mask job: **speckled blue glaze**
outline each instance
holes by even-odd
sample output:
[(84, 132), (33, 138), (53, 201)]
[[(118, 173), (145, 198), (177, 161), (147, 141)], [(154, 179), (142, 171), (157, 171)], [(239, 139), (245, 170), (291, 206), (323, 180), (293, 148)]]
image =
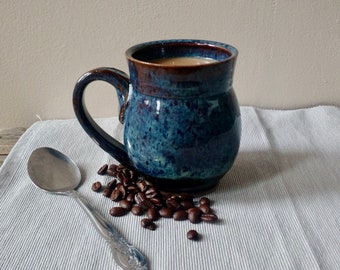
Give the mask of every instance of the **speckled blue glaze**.
[[(133, 168), (145, 175), (162, 189), (180, 192), (203, 192), (215, 186), (223, 175), (231, 168), (239, 149), (241, 130), (241, 118), (238, 103), (232, 85), (232, 81), (237, 52), (232, 46), (216, 42), (196, 40), (169, 40), (152, 42), (131, 47), (126, 53), (129, 65), (130, 79), (123, 73), (114, 69), (103, 68), (97, 69), (86, 74), (78, 81), (75, 88), (73, 101), (76, 114), (85, 131), (106, 151), (126, 166)], [(121, 109), (120, 118), (121, 122), (125, 124), (124, 131), (124, 146), (109, 136), (97, 126), (88, 113), (83, 101), (82, 94), (87, 84), (94, 80), (104, 80), (115, 86), (120, 100)], [(191, 56), (211, 58), (219, 61), (213, 63), (196, 66), (167, 66), (150, 63), (149, 60), (177, 56)], [(130, 81), (132, 86), (129, 90), (127, 85)]]

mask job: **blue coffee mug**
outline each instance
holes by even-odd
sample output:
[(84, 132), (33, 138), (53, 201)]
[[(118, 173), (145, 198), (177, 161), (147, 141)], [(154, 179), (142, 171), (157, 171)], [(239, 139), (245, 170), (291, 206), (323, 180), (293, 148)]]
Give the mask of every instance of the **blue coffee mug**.
[[(111, 155), (119, 162), (129, 168), (139, 172), (161, 189), (176, 192), (189, 192), (196, 193), (205, 192), (217, 185), (219, 181), (231, 167), (238, 153), (241, 135), (241, 118), (238, 102), (232, 84), (235, 65), (238, 52), (234, 47), (223, 43), (201, 40), (163, 40), (144, 43), (129, 48), (126, 52), (130, 76), (119, 70), (112, 68), (97, 68), (86, 73), (77, 81), (73, 96), (73, 103), (75, 114), (84, 130), (101, 148)], [(99, 127), (87, 111), (83, 97), (87, 84), (97, 80), (102, 80), (111, 84), (117, 91), (120, 108), (119, 120), (124, 126), (124, 144), (122, 144)], [(194, 63), (195, 59), (203, 60), (203, 63)], [(169, 59), (174, 59), (175, 63), (169, 63)], [(184, 57), (186, 62), (181, 63)]]

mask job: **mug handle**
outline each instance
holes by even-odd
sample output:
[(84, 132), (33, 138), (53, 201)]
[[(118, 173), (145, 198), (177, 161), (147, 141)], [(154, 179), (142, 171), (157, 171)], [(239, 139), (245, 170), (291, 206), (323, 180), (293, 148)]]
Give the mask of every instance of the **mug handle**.
[(116, 90), (120, 105), (119, 121), (123, 124), (124, 122), (124, 115), (127, 104), (127, 102), (129, 91), (129, 78), (127, 74), (117, 69), (102, 67), (89, 71), (80, 77), (75, 86), (73, 94), (73, 106), (76, 117), (85, 131), (101, 148), (112, 156), (123, 165), (133, 170), (133, 168), (124, 145), (109, 135), (93, 120), (86, 107), (84, 97), (85, 89), (91, 82), (99, 80), (104, 81), (112, 85)]

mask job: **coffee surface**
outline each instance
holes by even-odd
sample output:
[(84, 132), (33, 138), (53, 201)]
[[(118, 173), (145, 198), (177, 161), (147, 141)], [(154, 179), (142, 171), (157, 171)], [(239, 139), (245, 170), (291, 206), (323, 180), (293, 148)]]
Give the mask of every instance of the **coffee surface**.
[(217, 60), (209, 58), (191, 57), (172, 57), (170, 58), (163, 58), (151, 60), (149, 62), (158, 64), (162, 65), (173, 66), (189, 66), (207, 64), (217, 62)]

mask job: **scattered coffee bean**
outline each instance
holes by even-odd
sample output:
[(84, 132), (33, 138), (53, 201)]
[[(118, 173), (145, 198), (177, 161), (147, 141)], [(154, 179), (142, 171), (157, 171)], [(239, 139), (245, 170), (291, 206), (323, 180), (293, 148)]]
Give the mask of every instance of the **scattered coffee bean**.
[(125, 176), (127, 178), (131, 180), (130, 182), (132, 182), (133, 178), (132, 180), (131, 173), (131, 171), (129, 169), (125, 168), (124, 167), (123, 173)]
[(167, 199), (165, 203), (166, 203), (167, 207), (171, 209), (176, 210), (180, 209), (181, 205), (179, 203), (176, 198), (172, 197), (171, 197)]
[(193, 202), (193, 198), (194, 200), (193, 196), (189, 195), (191, 194), (185, 193), (181, 193), (180, 195), (179, 193), (179, 198), (183, 201), (188, 201)]
[(154, 198), (158, 196), (158, 191), (155, 187), (152, 187), (148, 188), (145, 192), (146, 199), (147, 198), (149, 199)]
[(130, 173), (130, 177), (134, 183), (135, 179), (136, 181), (137, 173), (135, 171), (131, 170), (129, 171)]
[(104, 164), (98, 171), (97, 174), (101, 175), (105, 175), (107, 171), (108, 167), (108, 164)]
[(130, 179), (128, 177), (127, 178), (123, 172), (119, 172), (117, 175), (117, 179), (125, 186), (129, 186), (128, 185), (130, 181)]
[(117, 180), (115, 179), (111, 180), (111, 181), (107, 183), (106, 187), (110, 189), (111, 191), (115, 188), (117, 184)]
[(190, 222), (196, 224), (196, 223), (200, 223), (201, 221), (201, 217), (202, 211), (201, 213), (200, 209), (195, 207), (195, 208), (188, 209), (191, 211), (188, 211), (188, 218)]
[(193, 240), (195, 241), (199, 239), (199, 235), (196, 230), (189, 230), (187, 233), (187, 237), (189, 240)]
[(116, 202), (120, 201), (123, 197), (121, 191), (117, 189), (114, 189), (111, 194), (110, 197), (111, 200)]
[(143, 192), (139, 192), (135, 194), (135, 201), (138, 205), (139, 204), (145, 200), (147, 199), (144, 193)]
[(142, 180), (138, 180), (140, 181), (137, 181), (136, 185), (138, 186), (141, 192), (145, 192), (148, 186), (146, 182)]
[(127, 177), (125, 177), (124, 176), (123, 181), (124, 186), (128, 187), (129, 186), (132, 184), (132, 179)]
[(186, 210), (191, 208), (194, 207), (194, 203), (191, 201), (183, 200), (185, 201), (181, 201), (180, 205), (182, 209)]
[(141, 220), (141, 225), (142, 227), (150, 230), (154, 230), (156, 229), (156, 225), (151, 219), (145, 218)]
[(103, 191), (103, 196), (108, 197), (110, 197), (112, 192), (113, 191), (109, 188), (105, 188)]
[(107, 169), (106, 174), (113, 177), (117, 177), (117, 172), (115, 171), (113, 171), (109, 169)]
[(166, 218), (172, 218), (173, 214), (173, 210), (169, 208), (165, 207), (164, 207), (160, 209), (159, 212), (160, 216)]
[(199, 204), (201, 205), (205, 205), (210, 206), (210, 199), (209, 199), (206, 197), (202, 197), (201, 199), (200, 197)]
[(184, 210), (178, 210), (174, 212), (173, 216), (174, 220), (186, 220), (188, 217), (188, 213)]
[(197, 207), (193, 207), (187, 210), (188, 213), (195, 212), (201, 214), (201, 210)]
[(144, 212), (143, 208), (137, 205), (134, 205), (131, 209), (132, 214), (139, 216), (143, 214), (144, 214)]
[(125, 209), (121, 207), (112, 207), (110, 210), (110, 215), (118, 217), (118, 216), (122, 216), (126, 214), (127, 213), (126, 209)]
[(116, 167), (117, 172), (123, 171), (125, 169), (124, 165), (120, 164)]
[(209, 214), (202, 214), (201, 216), (201, 220), (205, 222), (212, 223), (217, 221), (218, 219), (217, 215), (216, 215), (212, 213), (207, 213)]
[(160, 215), (159, 216), (159, 212), (154, 208), (151, 208), (147, 210), (147, 214), (146, 212), (148, 218), (154, 221), (158, 220)]
[(128, 192), (131, 193), (133, 193), (134, 194), (139, 192), (139, 187), (138, 189), (137, 185), (133, 184), (131, 185), (130, 185), (126, 187)]
[(120, 191), (121, 193), (121, 199), (124, 199), (126, 196), (127, 192), (125, 187), (122, 183), (118, 183), (116, 187), (116, 189)]
[(101, 190), (102, 186), (101, 182), (97, 181), (98, 182), (93, 183), (91, 189), (96, 192), (99, 192)]
[(211, 212), (211, 210), (209, 206), (205, 204), (203, 204), (199, 206), (199, 210), (200, 209), (202, 213), (207, 214)]
[(146, 197), (144, 193), (140, 192), (135, 195), (135, 199), (136, 203), (144, 209), (146, 210), (150, 208), (154, 208), (155, 207), (153, 203), (148, 199)]
[(162, 208), (163, 204), (162, 200), (159, 198), (151, 198), (150, 201), (154, 206), (154, 207), (158, 209)]
[(125, 199), (123, 201), (122, 199), (119, 203), (120, 207), (121, 207), (129, 211), (131, 210), (133, 205), (131, 204), (133, 203)]
[(117, 171), (117, 165), (116, 164), (112, 164), (108, 167), (109, 169), (110, 170), (114, 172)]
[(164, 199), (165, 200), (166, 200), (172, 196), (172, 193), (164, 191), (160, 191), (161, 194)]
[(134, 200), (135, 193), (134, 195), (134, 193), (130, 193), (126, 196), (126, 200), (132, 203), (136, 202)]

